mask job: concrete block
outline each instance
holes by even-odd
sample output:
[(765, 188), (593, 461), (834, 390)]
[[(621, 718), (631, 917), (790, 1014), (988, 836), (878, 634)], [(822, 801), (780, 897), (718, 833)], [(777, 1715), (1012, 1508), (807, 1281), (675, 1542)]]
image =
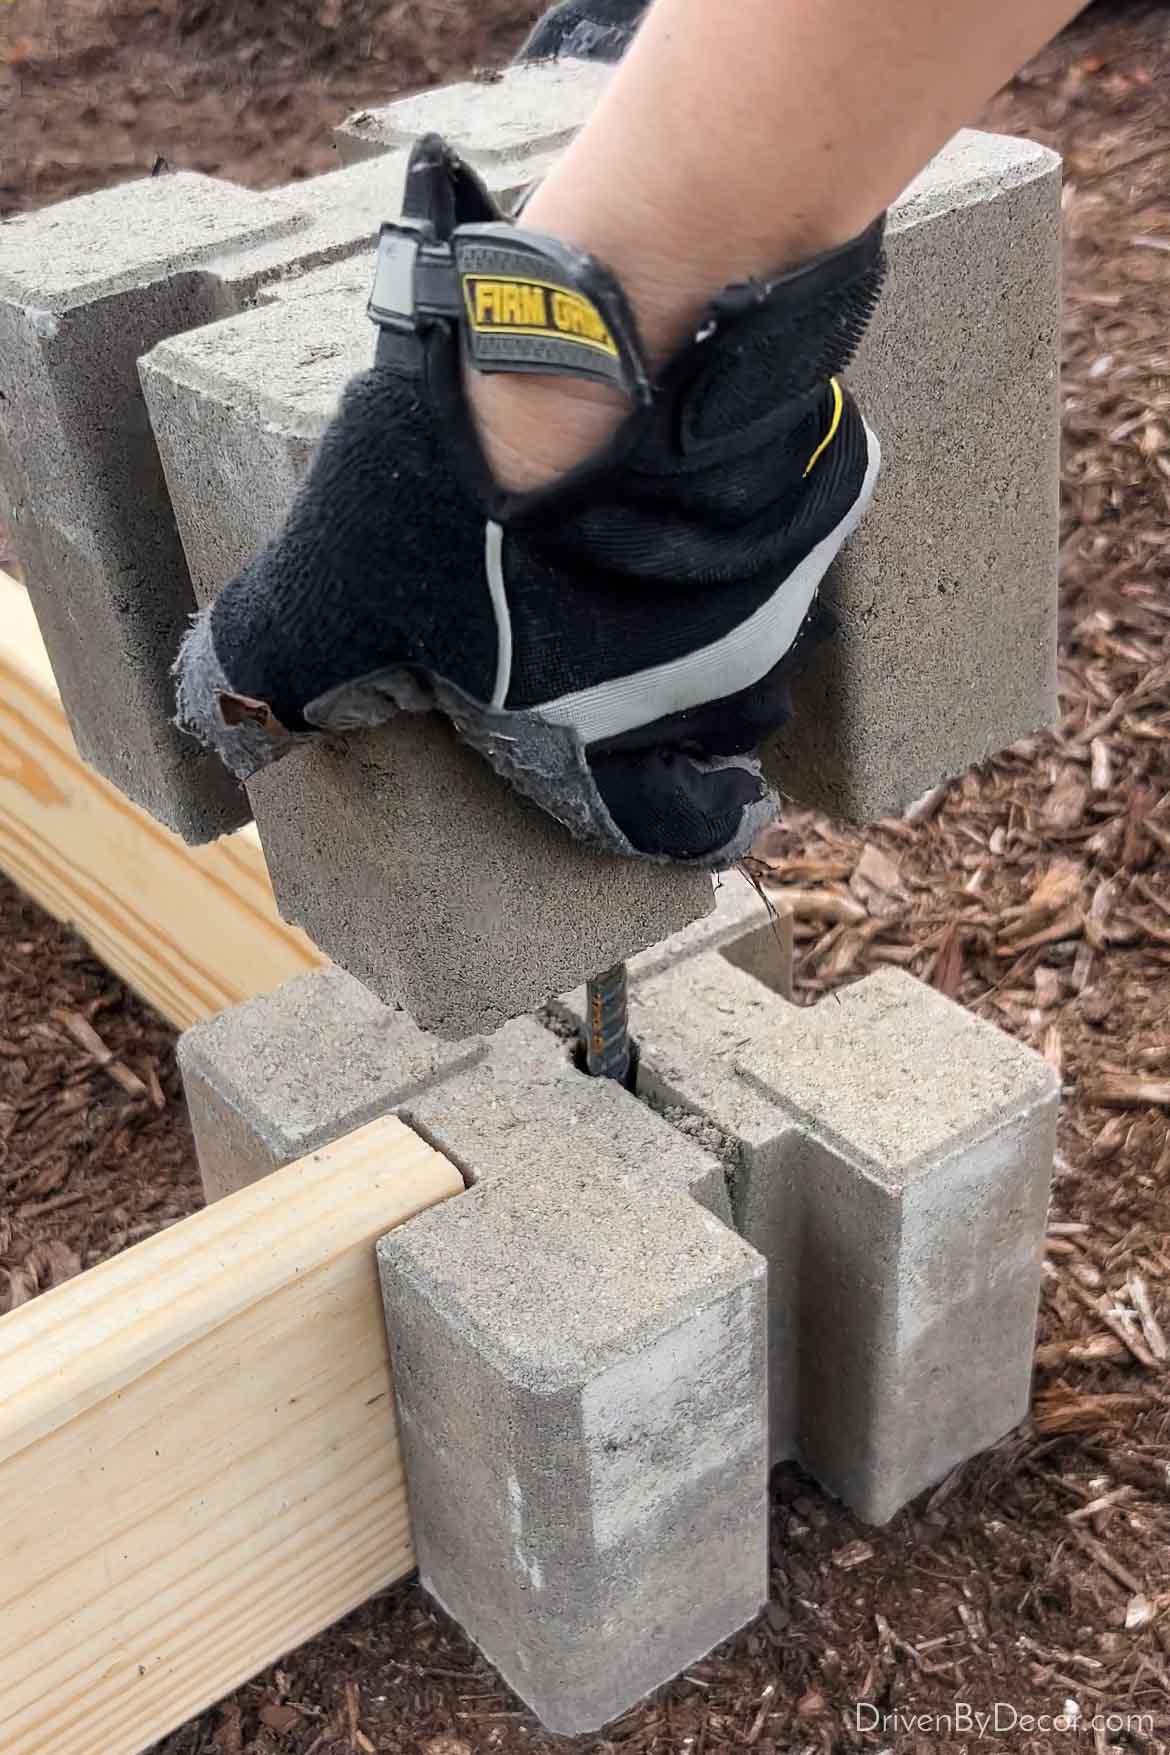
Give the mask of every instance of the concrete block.
[(404, 1117), (455, 1161), (475, 1184), (438, 1225), (416, 1222), (380, 1242), (379, 1253), (417, 1553), (422, 1581), (554, 1732), (579, 1733), (598, 1728), (752, 1618), (767, 1595), (764, 1264), (709, 1208), (726, 1209), (721, 1167), (617, 1086), (576, 1073), (546, 1031), (521, 1019), (497, 1034), (486, 1061), (404, 1106)]
[(231, 1008), (186, 1031), (179, 1039), (178, 1054), (206, 1199), (209, 1204), (389, 1112), (423, 1088), (472, 1063), (484, 1050), (478, 1039), (455, 1047), (422, 1032), (404, 1012), (382, 1006), (362, 985), (337, 968), (325, 968), (286, 983), (274, 992)]
[(658, 1104), (679, 1106), (714, 1123), (730, 1143), (736, 1225), (768, 1260), (770, 1271), (770, 1409), (773, 1461), (792, 1456), (869, 1522), (883, 1523), (913, 1496), (1014, 1426), (1027, 1410), (1058, 1095), (1055, 1077), (1039, 1057), (901, 972), (884, 970), (806, 1010), (789, 1007), (720, 956), (692, 958), (635, 990), (630, 1011), (641, 1049), (640, 1088)]
[[(825, 592), (840, 624), (834, 641), (815, 654), (794, 693), (797, 712), (766, 754), (767, 772), (787, 793), (835, 815), (866, 822), (902, 809), (925, 790), (1027, 733), (1055, 723), (1059, 412), (1060, 162), (1054, 152), (1024, 140), (964, 129), (891, 207), (888, 232), (891, 273), (886, 294), (849, 378), (883, 444), (883, 471), (874, 506), (833, 572)], [(556, 62), (512, 69), (496, 85), (446, 87), (352, 118), (339, 133), (339, 148), (350, 153), (397, 149), (425, 126), (444, 132), (486, 169), (509, 151), (512, 92), (517, 132), (531, 131), (533, 150), (555, 155), (584, 120), (612, 71), (602, 63)]]
[(445, 1224), (382, 1239), (379, 1256), (421, 1578), (553, 1730), (593, 1730), (753, 1618), (767, 1594), (766, 1264), (734, 1231), (724, 1166), (615, 1084), (578, 1074), (563, 1046), (531, 1019), (516, 1020), (461, 1060), (382, 1008), (338, 970), (299, 979), (185, 1034), (179, 1049), (209, 1199), (392, 1108), (447, 1155), (470, 1185)]
[[(159, 340), (230, 316), (258, 302), (297, 300), (300, 275), (358, 254), (361, 272), (342, 276), (353, 306), (354, 369), (372, 359), (374, 334), (363, 313), (372, 277), (372, 250), (380, 223), (400, 210), (406, 155), (400, 153), (263, 195), (189, 172), (123, 185), (10, 220), (0, 232), (0, 510), (8, 521), (75, 737), (84, 758), (136, 802), (191, 841), (208, 840), (241, 824), (250, 812), (245, 796), (220, 763), (174, 729), (170, 664), (195, 602), (135, 364)], [(502, 199), (518, 191), (530, 174), (500, 159), (485, 174)], [(331, 336), (316, 338), (328, 353)]]
[(511, 67), (489, 78), (435, 88), (399, 100), (384, 107), (355, 112), (333, 132), (342, 163), (349, 164), (406, 147), (426, 132), (437, 132), (481, 170), (508, 160), (531, 159), (561, 151), (583, 124), (612, 76), (613, 68), (598, 62), (568, 59)]
[(207, 261), (287, 230), (287, 216), (265, 198), (201, 176), (182, 175), (112, 189), (11, 220), (0, 235), (0, 480), (4, 505), (45, 642), (81, 754), (126, 793), (181, 832), (203, 840), (239, 824), (247, 815), (243, 794), (221, 767), (171, 728), (169, 665), (193, 604), (152, 436), (139, 398), (135, 361), (159, 336), (213, 319), (228, 307)]
[(1027, 141), (963, 130), (892, 207), (889, 224), (890, 277), (883, 300), (849, 378), (883, 446), (883, 472), (866, 521), (835, 567), (825, 595), (840, 623), (836, 640), (816, 654), (794, 693), (796, 712), (768, 756), (767, 771), (793, 796), (837, 815), (865, 821), (902, 809), (925, 790), (1027, 733), (1056, 722), (1056, 565), (1058, 526), (1058, 333), (1060, 302), (1060, 162), (1054, 153)]
[[(793, 998), (794, 933), (792, 915), (761, 892), (739, 868), (716, 874), (713, 908), (706, 916), (630, 958), (627, 969), (630, 990), (688, 958), (715, 951), (787, 1001)], [(556, 1025), (581, 1034), (587, 1005), (583, 985), (549, 1000), (547, 1010)]]
[[(712, 908), (711, 879), (704, 873), (604, 857), (582, 845), (509, 788), (435, 716), (403, 716), (386, 728), (301, 749), (250, 782), (249, 793), (281, 912), (387, 1003), (404, 1005), (422, 1027), (452, 1038), (489, 1030), (587, 976), (670, 935)], [(277, 522), (348, 377), (368, 363), (371, 336), (355, 281), (369, 285), (365, 266), (355, 261), (319, 271), (282, 302), (165, 342), (142, 361), (141, 376), (198, 600), (205, 601), (262, 545)]]

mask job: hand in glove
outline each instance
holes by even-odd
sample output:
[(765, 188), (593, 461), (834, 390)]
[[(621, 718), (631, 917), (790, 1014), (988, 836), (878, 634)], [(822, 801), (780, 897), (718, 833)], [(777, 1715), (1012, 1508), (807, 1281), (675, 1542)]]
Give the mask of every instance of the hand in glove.
[[(777, 809), (751, 753), (785, 719), (793, 651), (814, 625), (818, 585), (870, 500), (880, 452), (840, 379), (878, 297), (883, 269), (880, 222), (850, 243), (767, 283), (731, 286), (713, 303), (699, 332), (651, 382), (628, 303), (615, 279), (592, 257), (504, 220), (476, 178), (434, 135), (412, 155), (403, 222), (384, 228), (371, 312), (381, 327), (376, 364), (350, 384), (278, 536), (193, 625), (178, 660), (178, 720), (244, 779), (314, 731), (347, 731), (384, 722), (397, 710), (440, 709), (501, 774), (581, 838), (625, 855), (721, 867), (741, 855)], [(631, 408), (610, 444), (552, 485), (517, 495), (493, 481), (465, 398), (464, 370), (574, 374), (620, 387)]]

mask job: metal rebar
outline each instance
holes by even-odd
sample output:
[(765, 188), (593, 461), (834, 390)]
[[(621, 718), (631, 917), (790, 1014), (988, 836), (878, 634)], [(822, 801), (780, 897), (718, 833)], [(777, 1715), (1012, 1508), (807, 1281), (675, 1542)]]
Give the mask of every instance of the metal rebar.
[(587, 1071), (592, 1075), (606, 1077), (622, 1082), (628, 1078), (631, 1055), (628, 1022), (628, 987), (626, 964), (622, 962), (591, 978), (586, 984), (586, 1015), (584, 1033), (584, 1046)]

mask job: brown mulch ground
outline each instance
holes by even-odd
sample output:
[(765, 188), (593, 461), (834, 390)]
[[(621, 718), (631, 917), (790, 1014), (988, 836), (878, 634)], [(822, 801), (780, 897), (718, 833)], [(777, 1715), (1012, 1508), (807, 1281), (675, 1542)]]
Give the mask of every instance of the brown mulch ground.
[[(1063, 592), (1063, 722), (1056, 737), (1031, 740), (868, 836), (799, 814), (759, 850), (799, 916), (801, 997), (810, 999), (886, 960), (901, 964), (1036, 1047), (1061, 1069), (1066, 1095), (1031, 1422), (877, 1532), (866, 1530), (791, 1468), (775, 1482), (773, 1599), (760, 1622), (587, 1747), (609, 1750), (831, 1752), (1170, 1748), (1170, 1159), (1170, 598), (1165, 590), (1170, 484), (1170, 108), (1170, 10), (1097, 8), (990, 106), (991, 120), (1061, 147), (1068, 163)], [(56, 8), (15, 0), (0, 23), (1, 202), (20, 207), (148, 168), (155, 154), (263, 183), (325, 164), (324, 127), (350, 106), (498, 54), (523, 28), (530, 6), (380, 3), (215, 7), (190, 0)], [(198, 1196), (169, 1031), (65, 933), (0, 883), (0, 1309), (192, 1209)], [(158, 1755), (335, 1755), (402, 1750), (437, 1755), (556, 1750), (445, 1619), (410, 1584), (389, 1592), (160, 1745)], [(909, 1716), (1001, 1707), (1001, 1734), (948, 1731), (945, 1720), (857, 1732), (857, 1701)], [(1072, 1699), (1082, 1712), (1150, 1715), (1124, 1731), (1030, 1729), (1009, 1715), (1060, 1711)]]
[(195, 169), (247, 184), (284, 183), (336, 168), (329, 131), (350, 111), (443, 79), (449, 80), (508, 59), (541, 7), (527, 0), (253, 0), (0, 0), (0, 216), (149, 172), (160, 155), (174, 168)]

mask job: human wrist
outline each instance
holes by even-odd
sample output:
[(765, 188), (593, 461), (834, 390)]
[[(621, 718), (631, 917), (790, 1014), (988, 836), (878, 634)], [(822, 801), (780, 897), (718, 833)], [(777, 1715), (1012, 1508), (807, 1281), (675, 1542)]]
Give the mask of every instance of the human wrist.
[[(501, 373), (481, 374), (468, 365), (465, 371), (465, 392), (479, 432), (482, 447), (497, 482), (512, 491), (530, 491), (561, 475), (601, 448), (612, 437), (631, 408), (628, 398), (612, 386), (576, 377)], [(605, 253), (605, 248), (590, 250), (608, 268), (615, 269), (636, 320), (642, 352), (651, 376), (668, 360), (687, 333), (693, 331), (695, 318), (706, 302), (706, 293), (679, 296), (689, 277), (683, 263), (671, 268), (659, 251)], [(524, 226), (581, 242), (583, 228), (542, 224), (540, 214), (525, 210)]]

